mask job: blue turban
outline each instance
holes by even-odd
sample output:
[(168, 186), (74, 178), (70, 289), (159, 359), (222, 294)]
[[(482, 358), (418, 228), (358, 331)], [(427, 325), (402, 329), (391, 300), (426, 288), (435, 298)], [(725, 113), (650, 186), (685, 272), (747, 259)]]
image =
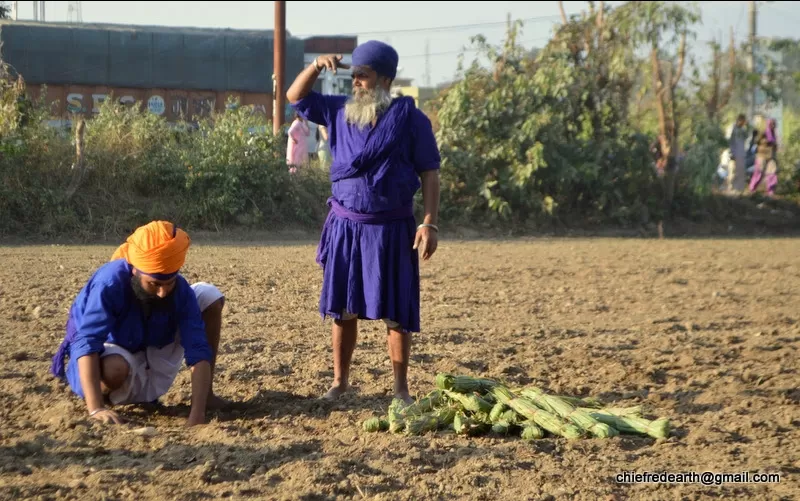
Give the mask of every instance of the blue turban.
[(379, 41), (372, 40), (356, 47), (352, 54), (352, 66), (368, 66), (382, 76), (388, 77), (393, 80), (395, 78), (399, 59), (398, 53), (389, 45)]

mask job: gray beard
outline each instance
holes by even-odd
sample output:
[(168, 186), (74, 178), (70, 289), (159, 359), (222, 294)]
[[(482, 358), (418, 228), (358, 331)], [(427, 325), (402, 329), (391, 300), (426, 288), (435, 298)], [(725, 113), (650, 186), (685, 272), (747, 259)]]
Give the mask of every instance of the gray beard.
[(388, 108), (392, 101), (391, 95), (385, 90), (381, 88), (376, 88), (371, 90), (366, 90), (355, 93), (348, 100), (345, 106), (345, 117), (347, 122), (353, 124), (362, 129), (371, 124), (378, 118), (378, 116)]

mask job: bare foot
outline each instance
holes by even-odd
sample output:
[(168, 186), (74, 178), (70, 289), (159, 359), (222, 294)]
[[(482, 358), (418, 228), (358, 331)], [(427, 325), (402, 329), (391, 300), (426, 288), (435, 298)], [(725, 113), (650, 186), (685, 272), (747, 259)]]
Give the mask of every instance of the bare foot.
[(410, 405), (414, 403), (414, 399), (411, 397), (408, 391), (397, 391), (399, 392), (395, 392), (395, 394), (394, 398), (399, 399), (406, 403), (408, 405)]
[(322, 398), (326, 400), (331, 400), (329, 401), (335, 400), (343, 394), (348, 390), (348, 384), (340, 384), (338, 385), (333, 385), (328, 391)]
[(208, 395), (206, 407), (209, 410), (220, 410), (232, 406), (233, 402), (224, 399), (214, 394)]

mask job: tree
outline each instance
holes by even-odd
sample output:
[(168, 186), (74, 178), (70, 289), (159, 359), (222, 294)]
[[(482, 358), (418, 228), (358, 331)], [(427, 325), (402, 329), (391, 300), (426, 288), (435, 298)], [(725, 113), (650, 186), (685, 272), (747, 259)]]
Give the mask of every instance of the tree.
[(651, 182), (652, 174), (647, 158), (647, 140), (627, 127), (628, 102), (636, 75), (635, 55), (630, 42), (632, 35), (616, 20), (616, 12), (601, 3), (598, 9), (591, 3), (589, 13), (573, 17), (560, 27), (551, 41), (533, 58), (515, 42), (520, 25), (513, 24), (502, 47), (492, 47), (481, 37), (474, 38), (480, 57), (495, 62), (491, 69), (483, 68), (476, 59), (438, 105), (440, 126), (437, 135), (442, 153), (443, 205), (460, 211), (465, 216), (486, 209), (500, 217), (523, 221), (538, 214), (552, 213), (555, 206), (571, 213), (627, 217), (647, 203), (648, 190), (642, 188)]
[(706, 116), (709, 121), (717, 121), (720, 114), (730, 101), (737, 83), (737, 72), (741, 69), (737, 63), (733, 28), (731, 25), (727, 66), (724, 70), (728, 74), (723, 78), (723, 69), (721, 47), (716, 41), (711, 43), (712, 50), (711, 71), (707, 82), (695, 80), (699, 95), (703, 96)]
[(649, 67), (654, 104), (658, 117), (658, 146), (663, 165), (662, 183), (664, 208), (667, 214), (671, 213), (677, 174), (677, 157), (679, 149), (678, 139), (681, 123), (676, 100), (678, 96), (676, 91), (683, 75), (687, 59), (687, 40), (690, 36), (694, 37), (691, 27), (700, 20), (699, 12), (695, 6), (686, 7), (672, 2), (650, 2), (632, 1), (620, 7), (621, 17), (634, 35), (634, 45), (647, 47), (649, 51)]
[(8, 6), (7, 2), (2, 1), (4, 2), (0, 2), (0, 19), (9, 19), (10, 17), (10, 6)]
[[(636, 223), (673, 215), (673, 208), (684, 210), (711, 193), (714, 172), (725, 141), (719, 118), (736, 106), (736, 96), (752, 77), (743, 70), (741, 55), (745, 53), (731, 43), (725, 55), (718, 44), (707, 76), (700, 78), (689, 51), (695, 23), (700, 20), (698, 8), (670, 2), (629, 2), (613, 9), (603, 2), (589, 2), (587, 11), (568, 17), (559, 1), (562, 19), (549, 43), (533, 55), (518, 46), (519, 24), (513, 24), (503, 45), (489, 46), (482, 36), (472, 39), (479, 53), (469, 66), (459, 65), (459, 79), (430, 106), (437, 116), (437, 136), (442, 157), (443, 217), (459, 216), (473, 221), (487, 216), (520, 222), (546, 215), (579, 217), (583, 221), (599, 218)], [(666, 167), (658, 175), (650, 145), (656, 135), (655, 149)], [(649, 110), (645, 117), (633, 113), (644, 106)], [(490, 60), (489, 68), (478, 62)]]

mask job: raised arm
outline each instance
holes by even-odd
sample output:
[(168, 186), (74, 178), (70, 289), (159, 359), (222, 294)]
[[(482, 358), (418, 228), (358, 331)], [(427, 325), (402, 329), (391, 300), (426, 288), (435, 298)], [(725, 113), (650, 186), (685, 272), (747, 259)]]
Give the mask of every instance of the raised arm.
[(310, 93), (317, 79), (323, 70), (326, 69), (332, 71), (335, 75), (337, 68), (349, 69), (349, 65), (341, 63), (342, 56), (330, 54), (319, 56), (300, 73), (287, 91), (287, 99), (291, 104), (295, 104)]
[(334, 70), (338, 68), (349, 68), (349, 66), (340, 62), (341, 56), (328, 55), (320, 56), (305, 69), (295, 80), (292, 85), (287, 91), (287, 99), (298, 114), (303, 118), (316, 124), (330, 126), (335, 117), (337, 109), (343, 105), (346, 100), (346, 96), (339, 96), (323, 95), (312, 90), (314, 84), (321, 71), (326, 68)]

